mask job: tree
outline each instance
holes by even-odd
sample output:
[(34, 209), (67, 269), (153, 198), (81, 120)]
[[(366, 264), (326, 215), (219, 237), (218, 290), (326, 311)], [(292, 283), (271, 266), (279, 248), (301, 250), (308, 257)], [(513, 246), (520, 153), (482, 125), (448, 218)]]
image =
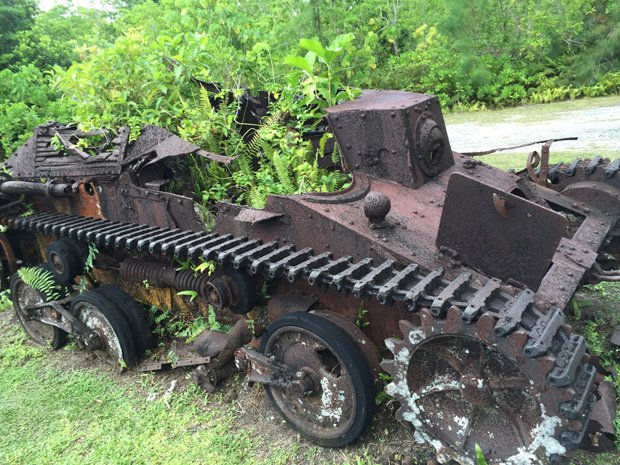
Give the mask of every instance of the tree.
[(0, 69), (7, 68), (13, 61), (12, 51), (18, 43), (17, 34), (21, 31), (29, 29), (34, 24), (34, 19), (38, 11), (37, 0), (0, 0)]
[(595, 0), (588, 11), (585, 28), (582, 35), (576, 42), (580, 52), (574, 56), (572, 62), (570, 79), (578, 84), (595, 84), (601, 77), (607, 73), (620, 70), (620, 0)]
[(78, 7), (77, 8), (58, 5), (48, 11), (38, 14), (31, 29), (17, 33), (18, 44), (14, 50), (14, 62), (18, 65), (34, 64), (39, 68), (45, 70), (57, 65), (65, 69), (80, 58), (79, 49), (87, 46), (100, 45), (108, 45), (113, 41), (112, 28), (107, 21), (109, 13), (102, 10)]

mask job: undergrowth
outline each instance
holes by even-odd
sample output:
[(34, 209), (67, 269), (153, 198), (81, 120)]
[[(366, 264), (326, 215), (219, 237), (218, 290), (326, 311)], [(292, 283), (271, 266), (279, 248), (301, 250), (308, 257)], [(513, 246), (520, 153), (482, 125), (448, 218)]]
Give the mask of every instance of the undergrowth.
[(218, 322), (213, 307), (209, 306), (208, 316), (199, 316), (188, 322), (184, 320), (178, 315), (167, 309), (158, 307), (153, 305), (147, 309), (152, 322), (155, 335), (162, 340), (169, 340), (177, 338), (181, 338), (190, 343), (194, 341), (203, 330), (210, 330), (224, 332), (230, 331), (231, 326)]
[(13, 308), (13, 302), (12, 302), (9, 289), (4, 289), (6, 290), (0, 291), (0, 312), (6, 311), (7, 310)]

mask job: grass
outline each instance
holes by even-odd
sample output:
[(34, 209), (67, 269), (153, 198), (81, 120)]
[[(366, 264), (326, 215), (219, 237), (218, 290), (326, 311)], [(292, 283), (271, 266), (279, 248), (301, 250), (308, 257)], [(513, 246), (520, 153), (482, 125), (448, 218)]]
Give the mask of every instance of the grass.
[(0, 312), (6, 311), (7, 310), (12, 309), (13, 305), (11, 300), (10, 297), (10, 292), (7, 288), (6, 290), (0, 291)]
[[(475, 158), (482, 161), (487, 164), (503, 170), (513, 169), (518, 171), (525, 169), (527, 158), (527, 153), (533, 150), (540, 152), (540, 146), (534, 146), (525, 148), (518, 154), (511, 152), (500, 152), (488, 155), (476, 157)], [(591, 150), (585, 151), (577, 150), (571, 151), (567, 150), (563, 151), (558, 151), (551, 149), (549, 160), (549, 167), (561, 162), (565, 163), (569, 163), (577, 159), (591, 159), (593, 154)], [(618, 157), (618, 152), (603, 150), (599, 150), (594, 153), (605, 158), (614, 159)]]
[(0, 463), (32, 465), (57, 463), (86, 465), (91, 464), (185, 464), (256, 463), (252, 451), (253, 445), (249, 432), (232, 429), (232, 422), (236, 414), (234, 407), (209, 409), (209, 403), (201, 392), (192, 386), (167, 399), (163, 395), (152, 401), (145, 400), (134, 388), (117, 386), (113, 380), (94, 370), (67, 371), (47, 366), (44, 350), (25, 345), (15, 334), (10, 342), (0, 348), (0, 423), (6, 427), (0, 436)]

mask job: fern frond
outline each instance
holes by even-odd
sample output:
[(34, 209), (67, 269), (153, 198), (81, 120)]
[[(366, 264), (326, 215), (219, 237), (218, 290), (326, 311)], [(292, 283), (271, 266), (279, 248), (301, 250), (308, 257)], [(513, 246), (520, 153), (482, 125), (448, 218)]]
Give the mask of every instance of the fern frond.
[(264, 143), (269, 143), (266, 138), (272, 134), (277, 127), (283, 124), (285, 119), (285, 116), (283, 112), (278, 110), (264, 118), (262, 125), (258, 128), (253, 130), (252, 138), (244, 146), (241, 154), (251, 157), (256, 157)]
[(136, 141), (139, 137), (142, 131), (142, 123), (140, 119), (138, 118), (130, 118), (130, 119), (127, 123), (127, 124), (130, 128), (130, 130), (129, 141), (132, 142)]
[(203, 87), (200, 87), (200, 96), (199, 94), (200, 107), (203, 112), (207, 114), (211, 114), (213, 112), (213, 108), (210, 100), (210, 96), (208, 91)]
[(339, 145), (336, 141), (334, 145), (331, 155), (331, 159), (332, 163), (337, 164), (341, 162), (340, 150)]
[(277, 153), (273, 153), (273, 164), (279, 180), (281, 184), (284, 188), (287, 194), (294, 193), (295, 191), (295, 187), (291, 178), (289, 170), (289, 160), (286, 158), (281, 156)]
[(252, 188), (248, 194), (248, 202), (251, 207), (261, 209), (265, 208), (266, 204), (266, 194), (262, 192), (255, 188)]
[(63, 288), (55, 279), (51, 271), (45, 269), (40, 267), (23, 267), (18, 270), (18, 274), (24, 283), (45, 296), (47, 300), (51, 301), (60, 299)]

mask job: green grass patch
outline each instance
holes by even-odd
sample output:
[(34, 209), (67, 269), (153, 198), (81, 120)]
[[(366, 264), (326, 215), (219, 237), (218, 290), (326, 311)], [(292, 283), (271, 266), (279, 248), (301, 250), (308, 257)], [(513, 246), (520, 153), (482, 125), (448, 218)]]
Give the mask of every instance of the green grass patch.
[[(527, 154), (533, 150), (540, 152), (540, 146), (533, 146), (531, 147), (523, 148), (521, 152), (499, 152), (488, 155), (476, 157), (475, 158), (482, 161), (487, 164), (503, 170), (513, 169), (518, 171), (526, 168)], [(616, 159), (619, 153), (607, 150), (598, 150), (594, 152), (590, 150), (585, 151), (581, 150), (574, 150), (554, 151), (552, 146), (549, 159), (549, 166), (551, 167), (558, 163), (569, 163), (577, 159), (591, 159), (595, 155), (599, 155), (605, 158)]]
[[(0, 465), (46, 465), (51, 463), (76, 464), (156, 465), (207, 464), (258, 464), (252, 451), (257, 446), (252, 440), (249, 430), (239, 430), (232, 426), (237, 413), (232, 405), (223, 407), (213, 401), (193, 385), (166, 396), (163, 388), (153, 383), (148, 375), (140, 376), (140, 385), (122, 387), (103, 371), (86, 369), (61, 370), (48, 364), (49, 351), (25, 343), (26, 339), (18, 326), (3, 323), (0, 353)], [(286, 451), (276, 450), (275, 455), (280, 459), (268, 463), (287, 463), (282, 457)], [(156, 395), (150, 400), (143, 394), (145, 389)]]
[(0, 291), (0, 312), (2, 312), (13, 308), (13, 304), (10, 298), (10, 290), (6, 289), (7, 290)]
[(170, 379), (164, 382), (157, 375), (128, 372), (120, 378), (104, 368), (72, 368), (72, 359), (83, 357), (72, 345), (56, 354), (47, 349), (32, 346), (15, 322), (10, 322), (5, 313), (0, 320), (0, 448), (0, 465), (47, 465), (55, 463), (66, 465), (152, 465), (265, 464), (274, 465), (314, 463), (319, 464), (371, 465), (377, 463), (368, 447), (360, 443), (348, 450), (321, 449), (305, 442), (295, 443), (295, 433), (287, 429), (285, 437), (274, 432), (283, 421), (275, 414), (264, 413), (272, 423), (271, 428), (257, 427), (257, 421), (243, 411), (237, 402), (231, 402), (226, 391), (215, 394), (207, 394), (191, 383), (187, 387), (182, 372), (175, 378), (180, 386), (169, 394)]
[(233, 430), (231, 420), (236, 413), (232, 410), (209, 410), (195, 388), (189, 388), (166, 401), (162, 398), (148, 402), (130, 389), (117, 386), (107, 377), (95, 372), (87, 371), (66, 372), (46, 367), (43, 359), (35, 357), (17, 366), (0, 366), (0, 417), (2, 425), (9, 426), (0, 437), (0, 463), (30, 465), (55, 463), (72, 464), (187, 464), (256, 463), (252, 451), (253, 444), (247, 432)]

